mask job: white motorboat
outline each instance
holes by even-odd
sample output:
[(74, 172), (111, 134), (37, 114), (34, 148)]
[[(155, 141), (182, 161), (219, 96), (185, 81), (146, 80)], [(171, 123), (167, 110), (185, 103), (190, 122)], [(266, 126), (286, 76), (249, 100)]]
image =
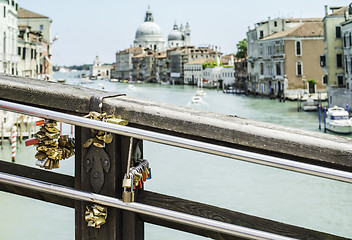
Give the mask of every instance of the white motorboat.
[(201, 102), (201, 97), (200, 96), (196, 94), (196, 95), (192, 97), (192, 103), (197, 104)]
[(352, 119), (350, 119), (349, 114), (346, 110), (340, 107), (335, 106), (330, 108), (329, 108), (326, 115), (326, 129), (330, 131), (338, 133), (347, 134), (352, 133)]
[(199, 88), (196, 92), (197, 95), (202, 96), (206, 95), (206, 92), (204, 90), (200, 89)]

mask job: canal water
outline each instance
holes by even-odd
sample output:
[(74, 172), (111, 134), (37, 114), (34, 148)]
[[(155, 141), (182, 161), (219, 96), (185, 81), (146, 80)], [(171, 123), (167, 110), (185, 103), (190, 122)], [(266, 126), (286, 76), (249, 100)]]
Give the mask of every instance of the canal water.
[[(145, 158), (149, 160), (152, 168), (153, 178), (144, 186), (148, 190), (218, 206), (252, 215), (350, 238), (352, 238), (352, 185), (258, 165), (186, 150), (182, 150), (146, 141), (144, 145)], [(281, 103), (277, 100), (273, 100), (228, 94), (224, 94), (220, 91), (204, 89), (206, 93), (200, 104), (192, 104), (191, 99), (197, 89), (190, 86), (180, 86), (149, 84), (130, 84), (98, 80), (88, 84), (82, 84), (80, 79), (76, 77), (80, 72), (54, 73), (55, 79), (64, 78), (69, 84), (82, 85), (88, 87), (126, 93), (128, 96), (227, 114), (236, 115), (241, 117), (314, 131), (319, 131), (317, 113), (297, 112), (297, 102), (289, 102)], [(74, 210), (22, 197), (0, 192), (0, 202), (2, 209), (3, 220), (0, 226), (0, 239), (58, 239), (74, 239)], [(180, 239), (187, 240), (205, 238), (157, 226), (146, 224), (145, 239), (149, 240), (170, 239)], [(26, 147), (20, 143), (17, 152), (17, 163), (34, 166), (35, 162), (34, 156), (35, 152), (34, 147)], [(73, 158), (61, 162), (61, 168), (53, 171), (73, 175), (74, 171)], [(11, 146), (6, 142), (4, 147), (0, 152), (0, 159), (11, 161)], [(70, 133), (70, 126), (65, 125), (65, 132)]]

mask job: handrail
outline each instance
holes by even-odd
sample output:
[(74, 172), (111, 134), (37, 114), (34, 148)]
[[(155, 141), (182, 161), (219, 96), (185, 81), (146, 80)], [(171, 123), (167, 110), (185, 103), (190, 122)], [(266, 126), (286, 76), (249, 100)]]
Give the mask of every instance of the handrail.
[(0, 100), (0, 109), (16, 112), (38, 117), (51, 119), (88, 128), (91, 128), (136, 138), (183, 148), (221, 156), (259, 164), (307, 174), (335, 180), (350, 183), (352, 183), (352, 173), (304, 163), (296, 162), (291, 160), (259, 154), (217, 145), (179, 137), (154, 132), (135, 128), (127, 126), (116, 125), (111, 123), (97, 121), (78, 116), (63, 113), (39, 108)]
[(258, 239), (262, 240), (266, 239), (281, 240), (290, 240), (295, 239), (261, 231), (240, 226), (209, 219), (169, 210), (140, 203), (125, 203), (121, 200), (115, 198), (83, 191), (72, 188), (56, 185), (45, 182), (30, 179), (0, 172), (0, 182), (3, 183), (36, 191), (53, 194), (59, 196), (69, 198), (74, 200), (90, 202), (134, 212), (151, 216), (166, 220), (172, 221), (178, 223), (185, 224), (230, 235), (252, 239)]

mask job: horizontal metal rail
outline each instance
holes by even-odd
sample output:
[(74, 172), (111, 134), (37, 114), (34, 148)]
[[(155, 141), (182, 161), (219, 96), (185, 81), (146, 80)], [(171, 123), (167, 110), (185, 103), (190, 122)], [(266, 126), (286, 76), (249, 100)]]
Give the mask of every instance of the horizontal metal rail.
[(84, 127), (91, 128), (131, 137), (183, 148), (202, 152), (240, 160), (263, 165), (307, 174), (335, 180), (350, 183), (352, 183), (352, 173), (304, 163), (297, 162), (285, 159), (231, 148), (184, 138), (169, 135), (126, 126), (118, 125), (106, 122), (98, 121), (82, 117), (54, 111), (0, 100), (0, 109), (6, 110), (38, 117), (50, 119)]
[(209, 219), (178, 212), (139, 203), (125, 203), (119, 199), (83, 191), (72, 188), (55, 185), (49, 183), (8, 174), (0, 172), (0, 182), (3, 183), (36, 191), (43, 192), (80, 201), (85, 201), (134, 212), (151, 216), (171, 221), (178, 223), (185, 224), (199, 228), (206, 229), (225, 234), (252, 239), (260, 239), (289, 240), (294, 239), (292, 238), (286, 237), (253, 229)]

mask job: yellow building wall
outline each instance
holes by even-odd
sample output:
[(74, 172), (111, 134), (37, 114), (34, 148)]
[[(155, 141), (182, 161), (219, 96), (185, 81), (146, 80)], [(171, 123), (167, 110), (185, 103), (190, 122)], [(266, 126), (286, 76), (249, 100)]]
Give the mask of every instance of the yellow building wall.
[[(300, 39), (296, 39), (301, 41), (302, 51), (301, 56), (296, 56), (296, 50), (295, 48), (296, 40), (285, 40), (284, 48), (285, 54), (285, 74), (287, 75), (288, 83), (288, 89), (302, 89), (303, 87), (308, 90), (308, 80), (313, 79), (317, 81), (316, 90), (320, 90), (325, 89), (325, 85), (323, 83), (323, 75), (322, 69), (320, 66), (320, 55), (324, 54), (324, 41), (322, 38), (318, 39)], [(296, 70), (297, 72), (296, 62), (302, 62), (302, 76), (297, 76)], [(305, 76), (306, 81), (304, 86), (302, 79), (303, 76)]]
[[(342, 38), (336, 40), (335, 29), (336, 25), (340, 26), (340, 23), (344, 21), (344, 16), (331, 16), (324, 19), (325, 37), (325, 47), (326, 65), (325, 72), (328, 76), (328, 82), (330, 86), (337, 86), (337, 75), (345, 73), (343, 68), (337, 68), (337, 64), (336, 53), (343, 53), (343, 45)], [(344, 57), (343, 62), (342, 66), (344, 66)]]

